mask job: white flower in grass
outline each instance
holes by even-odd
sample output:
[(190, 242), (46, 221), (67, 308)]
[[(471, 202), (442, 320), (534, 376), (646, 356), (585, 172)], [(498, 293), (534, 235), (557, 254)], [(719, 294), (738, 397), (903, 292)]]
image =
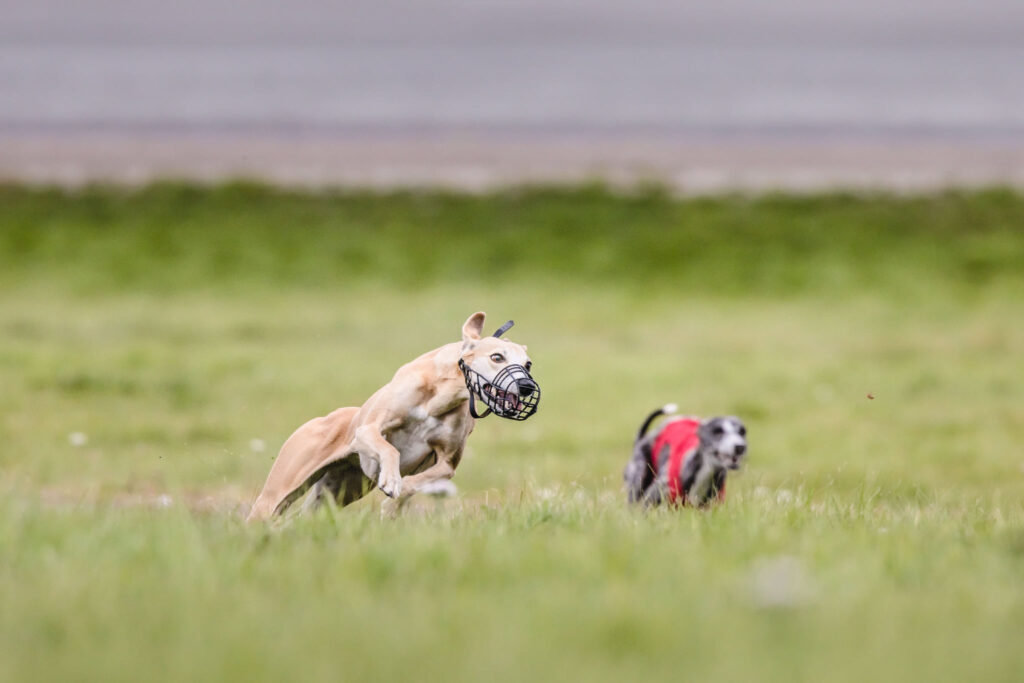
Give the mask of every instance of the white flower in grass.
[(257, 453), (261, 453), (265, 451), (266, 446), (265, 442), (261, 439), (257, 438), (252, 438), (249, 443), (249, 447), (251, 451)]
[(808, 602), (814, 597), (815, 587), (802, 562), (796, 557), (784, 555), (774, 557), (762, 558), (755, 563), (750, 576), (751, 592), (754, 603), (763, 608), (787, 608), (800, 606)]
[(173, 498), (167, 494), (160, 494), (155, 500), (156, 506), (163, 508), (167, 508), (171, 506), (173, 502)]
[(545, 488), (537, 489), (535, 493), (536, 498), (542, 501), (547, 501), (559, 497), (560, 492), (556, 486), (551, 488)]
[(454, 497), (457, 493), (457, 488), (455, 484), (449, 480), (444, 479), (426, 483), (418, 489), (419, 493), (424, 494), (438, 498)]
[(82, 432), (77, 431), (69, 434), (68, 437), (69, 444), (75, 447), (80, 447), (85, 446), (88, 442), (88, 438), (86, 434)]

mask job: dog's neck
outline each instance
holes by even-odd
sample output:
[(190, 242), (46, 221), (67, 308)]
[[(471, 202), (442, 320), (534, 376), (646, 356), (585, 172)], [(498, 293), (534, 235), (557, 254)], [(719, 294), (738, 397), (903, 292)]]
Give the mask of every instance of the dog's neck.
[(698, 448), (698, 453), (705, 465), (711, 468), (711, 470), (716, 472), (720, 470), (726, 469), (725, 464), (721, 462), (720, 458), (715, 454), (713, 444), (702, 439), (699, 443)]
[(438, 404), (438, 411), (442, 414), (446, 414), (454, 410), (464, 410), (468, 414), (469, 391), (466, 385), (463, 373), (459, 366), (459, 360), (461, 356), (461, 343), (453, 343), (439, 348), (434, 353), (433, 372), (435, 380), (432, 384), (434, 388), (434, 399)]
[(462, 347), (461, 343), (452, 343), (438, 348), (435, 353), (434, 364), (434, 368), (435, 376), (438, 381), (450, 381), (459, 380), (468, 400), (468, 391), (465, 386), (464, 377), (463, 373), (459, 365)]

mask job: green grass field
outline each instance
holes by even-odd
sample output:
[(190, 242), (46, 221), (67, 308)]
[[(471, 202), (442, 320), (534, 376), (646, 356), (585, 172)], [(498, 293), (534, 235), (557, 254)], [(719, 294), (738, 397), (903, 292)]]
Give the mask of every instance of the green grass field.
[[(67, 191), (0, 187), (0, 681), (76, 680), (522, 680), (1021, 681), (1024, 669), (1024, 195), (1006, 189), (913, 196), (835, 194), (676, 200), (654, 187), (617, 195), (600, 187), (515, 189), (476, 197), (430, 192), (301, 194), (241, 183), (208, 188), (178, 184)], [(457, 476), (458, 499), (419, 502), (398, 521), (378, 520), (379, 492), (352, 507), (266, 527), (241, 521), (283, 440), (305, 419), (363, 401), (406, 360), (456, 338), (467, 315), (482, 308), (493, 327), (514, 317), (513, 340), (528, 344), (544, 394), (539, 414), (523, 424), (489, 418), (478, 423)], [(737, 413), (748, 423), (751, 451), (746, 470), (730, 480), (728, 503), (708, 512), (625, 509), (619, 480), (637, 425), (649, 410), (670, 400), (696, 414)]]

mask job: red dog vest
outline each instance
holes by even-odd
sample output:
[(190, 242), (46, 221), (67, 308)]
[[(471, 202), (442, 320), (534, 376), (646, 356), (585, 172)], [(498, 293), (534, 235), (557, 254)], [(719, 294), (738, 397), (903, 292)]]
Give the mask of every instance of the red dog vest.
[[(652, 466), (655, 472), (659, 471), (657, 458), (667, 445), (670, 449), (665, 465), (666, 471), (669, 503), (687, 505), (686, 497), (682, 488), (681, 473), (687, 458), (692, 456), (697, 450), (699, 443), (698, 430), (701, 424), (700, 420), (691, 418), (682, 418), (667, 422), (652, 444)], [(723, 486), (717, 492), (718, 501), (723, 501), (725, 496), (724, 481)]]

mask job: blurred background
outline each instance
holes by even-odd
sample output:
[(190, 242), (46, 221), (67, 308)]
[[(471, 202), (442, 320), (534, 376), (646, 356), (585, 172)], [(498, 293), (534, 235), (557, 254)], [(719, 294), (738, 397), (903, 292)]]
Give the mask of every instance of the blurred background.
[(1014, 0), (868, 0), (821, 3), (804, 0), (576, 2), (569, 0), (274, 2), (115, 0), (5, 2), (0, 10), (0, 176), (71, 183), (102, 179), (136, 182), (167, 175), (213, 179), (239, 175), (303, 184), (444, 185), (471, 190), (522, 181), (560, 181), (600, 177), (617, 183), (655, 178), (684, 191), (851, 186), (921, 187), (1024, 181), (1024, 4)]

